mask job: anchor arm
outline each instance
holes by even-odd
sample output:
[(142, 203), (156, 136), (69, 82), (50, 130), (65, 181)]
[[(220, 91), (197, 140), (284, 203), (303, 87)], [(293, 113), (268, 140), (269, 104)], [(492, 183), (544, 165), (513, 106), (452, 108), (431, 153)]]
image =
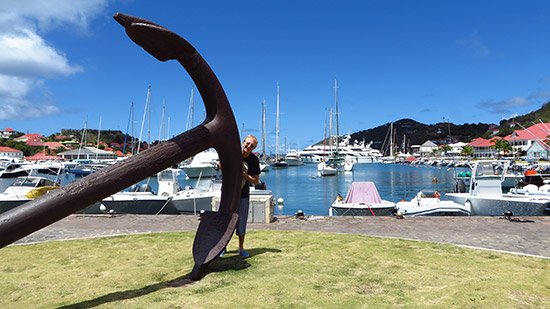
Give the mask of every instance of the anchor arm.
[(200, 278), (206, 264), (212, 260), (230, 240), (236, 223), (236, 211), (241, 180), (242, 157), (240, 152), (238, 131), (232, 111), (222, 86), (206, 62), (190, 44), (176, 34), (156, 24), (143, 19), (117, 13), (114, 17), (126, 30), (131, 39), (161, 61), (175, 59), (183, 66), (193, 79), (203, 99), (207, 113), (206, 119), (198, 126), (171, 139), (130, 158), (106, 168), (73, 183), (0, 215), (0, 248), (7, 245), (65, 217), (86, 206), (121, 190), (149, 176), (173, 165), (203, 150), (213, 147), (218, 151), (222, 168), (223, 179), (220, 209), (219, 213), (209, 214), (202, 219), (197, 232), (193, 248), (195, 266), (192, 274), (192, 278)]

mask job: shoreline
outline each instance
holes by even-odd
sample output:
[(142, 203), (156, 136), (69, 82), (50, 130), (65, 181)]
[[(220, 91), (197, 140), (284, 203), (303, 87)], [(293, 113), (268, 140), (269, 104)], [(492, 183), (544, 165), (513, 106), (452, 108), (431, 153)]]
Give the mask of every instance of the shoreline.
[[(305, 221), (289, 216), (281, 216), (271, 223), (248, 223), (248, 230), (281, 230), (353, 234), (450, 244), (471, 248), (490, 250), (514, 254), (550, 259), (550, 239), (548, 235), (550, 228), (550, 216), (518, 217), (522, 220), (531, 220), (535, 222), (514, 222), (498, 217), (471, 216), (467, 217), (406, 217), (400, 220), (393, 217), (354, 217), (350, 216), (340, 217), (308, 216)], [(18, 241), (13, 244), (30, 244), (48, 241), (66, 240), (157, 232), (196, 231), (199, 223), (195, 215), (93, 215), (73, 214)], [(248, 243), (253, 247), (253, 239)]]

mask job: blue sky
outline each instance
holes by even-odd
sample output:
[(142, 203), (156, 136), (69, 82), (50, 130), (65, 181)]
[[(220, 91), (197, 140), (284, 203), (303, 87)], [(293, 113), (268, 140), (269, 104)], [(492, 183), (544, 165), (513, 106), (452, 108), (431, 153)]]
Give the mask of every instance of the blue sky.
[[(139, 136), (148, 85), (152, 88), (151, 140), (160, 137), (162, 106), (165, 102), (165, 131), (174, 136), (186, 129), (192, 81), (177, 62), (160, 63), (132, 42), (111, 16), (117, 12), (143, 17), (167, 27), (192, 43), (211, 66), (223, 85), (243, 134), (260, 135), (262, 100), (267, 101), (268, 145), (275, 143), (276, 83), (280, 84), (281, 105), (280, 124), (281, 142), (286, 141), (289, 148), (302, 148), (323, 138), (326, 114), (334, 101), (334, 78), (339, 82), (340, 132), (347, 133), (372, 128), (401, 118), (411, 118), (423, 123), (432, 124), (448, 120), (453, 123), (497, 123), (502, 119), (536, 110), (550, 98), (550, 24), (547, 17), (550, 7), (549, 1), (371, 1), (238, 1), (24, 0), (1, 0), (0, 5), (0, 128), (10, 127), (19, 131), (49, 135), (65, 128), (82, 129), (87, 118), (88, 128), (100, 128), (126, 131), (131, 101), (135, 104), (134, 135)], [(202, 100), (196, 95), (196, 120), (203, 116)]]

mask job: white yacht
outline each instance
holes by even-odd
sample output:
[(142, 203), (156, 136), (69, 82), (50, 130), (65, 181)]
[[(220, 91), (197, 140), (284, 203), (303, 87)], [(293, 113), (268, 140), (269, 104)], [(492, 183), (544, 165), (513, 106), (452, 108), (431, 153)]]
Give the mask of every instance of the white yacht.
[(297, 151), (288, 151), (286, 155), (285, 156), (284, 161), (286, 161), (289, 167), (290, 166), (296, 166), (303, 165), (304, 163), (300, 155)]
[[(351, 136), (347, 134), (339, 144), (338, 149), (339, 155), (344, 157), (348, 161), (361, 164), (362, 163), (372, 163), (379, 162), (382, 155), (379, 150), (371, 148), (372, 143), (368, 143), (355, 141), (351, 143)], [(318, 163), (331, 154), (333, 149), (328, 145), (319, 144), (315, 145), (311, 145), (305, 148), (301, 151), (299, 153), (305, 163)]]
[(198, 153), (194, 156), (190, 163), (186, 164), (182, 164), (180, 167), (185, 173), (187, 178), (211, 177), (217, 175), (219, 171), (219, 157), (217, 152), (213, 148), (205, 151)]
[(545, 210), (550, 204), (550, 200), (546, 199), (537, 199), (529, 195), (515, 194), (502, 194), (502, 185), (510, 162), (505, 160), (481, 160), (473, 163), (471, 179), (468, 193), (447, 193), (446, 196), (451, 200), (459, 204), (467, 206), (471, 209), (471, 215), (488, 216), (502, 216), (505, 212), (510, 211), (516, 216), (534, 216), (543, 215)]

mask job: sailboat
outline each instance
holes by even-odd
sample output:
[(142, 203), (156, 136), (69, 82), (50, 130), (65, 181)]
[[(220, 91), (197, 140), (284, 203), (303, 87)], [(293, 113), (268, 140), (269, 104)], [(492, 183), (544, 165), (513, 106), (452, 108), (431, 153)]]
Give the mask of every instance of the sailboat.
[(260, 169), (262, 172), (266, 172), (270, 170), (270, 165), (267, 160), (266, 145), (266, 107), (265, 100), (264, 98), (262, 105), (262, 113), (261, 130), (262, 134), (261, 138), (262, 142), (262, 151), (260, 155)]
[(337, 169), (339, 171), (346, 171), (348, 172), (353, 170), (354, 163), (350, 160), (345, 160), (344, 156), (341, 155), (339, 151), (339, 115), (338, 92), (338, 88), (337, 81), (335, 78), (334, 83), (335, 109), (336, 131), (336, 135), (334, 138), (332, 135), (332, 114), (330, 118), (329, 142), (332, 147), (333, 143), (335, 146), (334, 152), (330, 146), (331, 152), (328, 158), (324, 161), (324, 165), (318, 165), (318, 169), (323, 166), (330, 166)]
[[(336, 166), (329, 164), (327, 159), (324, 159), (323, 160), (317, 164), (317, 168), (319, 176), (333, 176), (337, 174), (338, 170), (337, 170)], [(323, 146), (325, 146), (326, 141), (329, 140), (329, 144), (331, 145), (332, 144), (330, 140), (331, 132), (330, 134), (331, 129), (328, 129), (328, 135), (327, 132), (327, 122), (325, 119), (325, 129), (324, 133)], [(328, 117), (329, 127), (333, 126), (332, 125), (332, 110), (330, 110), (329, 113), (329, 119)], [(332, 148), (330, 147), (330, 151), (332, 152)], [(323, 153), (323, 158), (326, 156)], [(325, 147), (322, 148), (325, 149)]]
[[(390, 123), (390, 128), (388, 133), (389, 135), (389, 143), (387, 148), (389, 149), (389, 155), (381, 158), (383, 164), (384, 163), (395, 163), (395, 159), (393, 151), (394, 151), (394, 143), (393, 139), (394, 133), (393, 127), (393, 123), (394, 122)], [(384, 150), (384, 145), (383, 148)]]
[(270, 165), (274, 168), (285, 168), (289, 165), (288, 164), (284, 159), (283, 157), (279, 157), (279, 140), (280, 128), (279, 124), (280, 118), (279, 120), (280, 114), (280, 98), (279, 89), (279, 85), (277, 82), (277, 90), (276, 111), (276, 143), (275, 162)]

